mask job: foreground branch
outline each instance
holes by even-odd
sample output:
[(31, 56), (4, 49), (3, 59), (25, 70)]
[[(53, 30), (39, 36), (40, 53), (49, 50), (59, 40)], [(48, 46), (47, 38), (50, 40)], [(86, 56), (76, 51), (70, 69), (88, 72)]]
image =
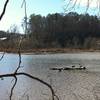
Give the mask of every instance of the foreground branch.
[(5, 52), (3, 52), (2, 57), (1, 55), (0, 61), (4, 58)]
[(42, 80), (37, 77), (31, 75), (27, 73), (21, 72), (19, 73), (14, 73), (8, 74), (0, 75), (0, 78), (9, 77), (14, 77), (15, 78), (15, 82), (11, 90), (10, 99), (11, 100), (12, 94), (13, 94), (13, 90), (17, 82), (17, 77), (15, 76), (23, 76), (21, 75), (27, 76), (27, 77), (35, 80), (43, 84), (49, 88), (52, 94), (52, 100), (54, 100), (55, 97), (59, 100), (58, 95), (57, 97), (51, 85), (46, 82)]
[(15, 77), (15, 81), (11, 89), (10, 98), (10, 100), (12, 100), (13, 91), (17, 83), (17, 77), (15, 75), (14, 79)]
[(20, 69), (22, 60), (21, 57), (21, 45), (23, 38), (21, 36), (20, 38), (18, 46), (18, 49), (19, 61), (18, 67), (16, 68), (15, 72), (16, 74), (19, 69)]
[(6, 0), (6, 2), (5, 2), (3, 10), (0, 16), (0, 20), (1, 20), (5, 13), (7, 5), (9, 1), (10, 0)]

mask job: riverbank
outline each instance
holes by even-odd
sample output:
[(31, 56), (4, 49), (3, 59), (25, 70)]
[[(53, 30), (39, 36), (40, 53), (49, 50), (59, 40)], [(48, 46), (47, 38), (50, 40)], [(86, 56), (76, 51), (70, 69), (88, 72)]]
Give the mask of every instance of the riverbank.
[[(92, 49), (74, 49), (70, 48), (72, 49), (66, 48), (45, 48), (43, 49), (37, 49), (23, 50), (21, 48), (20, 52), (21, 50), (21, 53), (26, 53), (27, 54), (32, 53), (39, 54), (44, 53), (42, 54), (49, 53), (70, 53), (83, 52), (100, 52), (100, 50)], [(8, 49), (0, 49), (0, 52), (15, 53), (19, 52), (18, 51), (18, 49), (14, 49), (10, 48)]]

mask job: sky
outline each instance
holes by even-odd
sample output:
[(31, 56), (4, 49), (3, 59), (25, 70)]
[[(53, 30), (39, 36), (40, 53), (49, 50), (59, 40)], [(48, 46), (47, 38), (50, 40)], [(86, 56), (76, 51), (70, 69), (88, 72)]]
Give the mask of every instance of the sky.
[[(21, 8), (22, 0), (10, 0), (9, 4), (7, 5), (7, 9), (5, 14), (3, 18), (0, 22), (0, 30), (5, 30), (6, 32), (9, 28), (10, 29), (11, 26), (15, 24), (16, 25), (17, 25), (20, 32), (23, 32), (22, 27), (20, 27), (22, 22), (22, 20), (24, 17), (24, 8)], [(32, 14), (42, 14), (40, 15), (45, 16), (49, 13), (57, 13), (55, 12), (62, 13), (63, 11), (63, 0), (26, 0), (27, 4), (27, 13), (28, 17)], [(6, 0), (0, 0), (0, 13), (1, 13), (3, 8), (3, 4), (4, 4)]]
[[(64, 3), (64, 0), (26, 0), (27, 4), (27, 13), (28, 17), (32, 14), (42, 14), (40, 15), (45, 16), (50, 13), (52, 14), (53, 13), (63, 13), (65, 12), (63, 8), (64, 8), (64, 5), (68, 5), (67, 4), (69, 0), (66, 0)], [(23, 0), (10, 0), (10, 2), (8, 4), (6, 12), (3, 18), (0, 22), (0, 30), (4, 30), (5, 31), (9, 30), (11, 26), (15, 24), (16, 25), (17, 25), (20, 32), (23, 33), (23, 28), (21, 27), (22, 21), (22, 20), (24, 17), (24, 8), (21, 8), (21, 5)], [(87, 0), (77, 0), (77, 6), (76, 9), (73, 10), (76, 11), (80, 13), (83, 12), (85, 12), (86, 8), (85, 6), (85, 10), (84, 7), (85, 5), (86, 7)], [(0, 13), (1, 13), (3, 8), (3, 4), (4, 4), (6, 0), (0, 0)], [(95, 0), (91, 0), (93, 1), (90, 6), (93, 8), (97, 7), (96, 6)], [(93, 11), (96, 11), (94, 10), (92, 10), (92, 12), (89, 10), (87, 11), (91, 14), (95, 14), (94, 13)], [(74, 1), (70, 3), (73, 5), (73, 4), (76, 0), (72, 0), (70, 1)], [(78, 8), (78, 4), (80, 4), (80, 8)], [(69, 8), (71, 6), (70, 4)]]

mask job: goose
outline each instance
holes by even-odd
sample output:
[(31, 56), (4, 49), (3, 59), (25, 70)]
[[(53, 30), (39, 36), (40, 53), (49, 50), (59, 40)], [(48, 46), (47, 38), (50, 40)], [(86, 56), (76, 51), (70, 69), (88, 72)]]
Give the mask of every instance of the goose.
[(84, 71), (86, 68), (87, 67), (83, 67)]
[(73, 68), (75, 68), (75, 65), (70, 66)]
[(84, 68), (83, 67), (80, 63), (79, 66), (80, 68)]

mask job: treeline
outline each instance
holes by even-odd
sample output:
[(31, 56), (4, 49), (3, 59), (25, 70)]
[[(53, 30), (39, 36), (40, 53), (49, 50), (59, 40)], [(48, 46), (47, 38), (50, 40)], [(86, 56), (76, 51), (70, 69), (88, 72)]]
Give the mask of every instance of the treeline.
[[(7, 32), (5, 33), (8, 38), (4, 42), (0, 41), (0, 48), (3, 47), (16, 49), (18, 47), (18, 43), (20, 36), (23, 37), (24, 37), (21, 47), (24, 50), (31, 50), (35, 48), (62, 48), (87, 49), (99, 49), (100, 43), (100, 20), (97, 16), (93, 16), (88, 14), (80, 14), (73, 12), (71, 12), (67, 14), (54, 13), (56, 14), (49, 14), (46, 16), (44, 16), (32, 14), (29, 19), (28, 26), (27, 34), (23, 35), (21, 35), (17, 33), (11, 32)], [(5, 34), (2, 32), (0, 32), (0, 37), (1, 37)], [(15, 28), (14, 30), (16, 30)], [(1, 34), (2, 33), (4, 34)]]
[(80, 15), (74, 12), (71, 12), (65, 15), (57, 13), (53, 14), (48, 14), (46, 17), (39, 15), (32, 14), (30, 17), (29, 24), (29, 37), (32, 44), (31, 45), (34, 49), (34, 47), (37, 48), (94, 48), (94, 44), (95, 46), (96, 44), (97, 39), (100, 37), (100, 22), (99, 18), (96, 17), (98, 16), (91, 16), (88, 14), (80, 14)]

